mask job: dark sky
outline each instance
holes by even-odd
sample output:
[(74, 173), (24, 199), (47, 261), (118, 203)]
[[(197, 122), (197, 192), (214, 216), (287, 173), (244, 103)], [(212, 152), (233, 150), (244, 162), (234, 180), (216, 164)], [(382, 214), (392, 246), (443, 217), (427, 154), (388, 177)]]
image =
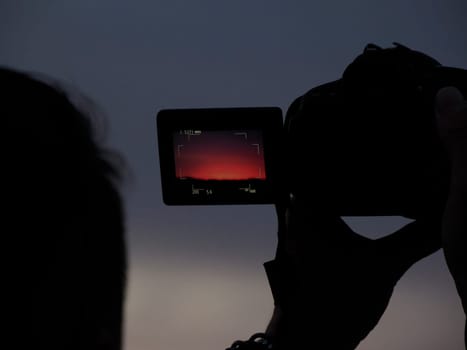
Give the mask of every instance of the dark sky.
[[(395, 41), (429, 54), (446, 65), (467, 68), (467, 2), (463, 0), (441, 0), (279, 1), (275, 0), (199, 1), (41, 0), (1, 0), (0, 5), (0, 64), (47, 74), (93, 99), (108, 125), (108, 144), (121, 152), (127, 161), (130, 172), (124, 191), (128, 216), (128, 230), (131, 265), (126, 331), (128, 349), (200, 350), (223, 349), (233, 341), (263, 329), (272, 309), (272, 300), (261, 264), (274, 256), (276, 224), (272, 206), (167, 207), (162, 204), (155, 123), (156, 111), (166, 108), (279, 106), (285, 112), (292, 100), (316, 85), (339, 78), (345, 67), (370, 41), (387, 47)], [(462, 350), (462, 315), (460, 303), (440, 252), (413, 267), (399, 284), (390, 306), (382, 321), (359, 349)], [(404, 218), (350, 218), (349, 222), (362, 234), (374, 237), (392, 232), (403, 222)]]

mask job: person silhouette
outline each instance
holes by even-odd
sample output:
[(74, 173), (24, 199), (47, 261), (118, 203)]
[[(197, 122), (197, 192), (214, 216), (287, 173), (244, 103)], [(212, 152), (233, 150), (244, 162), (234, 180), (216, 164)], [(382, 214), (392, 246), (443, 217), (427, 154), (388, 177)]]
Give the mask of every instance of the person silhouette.
[(7, 67), (0, 67), (0, 109), (2, 137), (1, 157), (2, 161), (3, 243), (7, 250), (7, 271), (4, 277), (4, 289), (7, 293), (6, 304), (2, 317), (7, 321), (3, 341), (15, 348), (54, 349), (87, 349), (118, 350), (122, 348), (124, 303), (126, 279), (125, 215), (119, 188), (123, 164), (117, 152), (109, 150), (98, 140), (93, 122), (71, 99), (57, 83), (49, 78)]
[[(453, 278), (462, 303), (464, 312), (467, 316), (467, 100), (456, 87), (445, 87), (438, 92), (436, 101), (439, 131), (450, 159), (451, 169), (451, 177), (449, 193), (444, 214), (442, 228), (442, 238), (443, 250), (449, 270)], [(464, 334), (465, 347), (467, 348), (467, 325), (466, 323)]]
[[(387, 307), (398, 281), (412, 265), (442, 248), (465, 308), (466, 273), (465, 242), (467, 223), (464, 215), (466, 174), (465, 155), (467, 143), (461, 131), (451, 132), (454, 128), (443, 120), (454, 121), (460, 131), (467, 124), (460, 114), (453, 113), (463, 105), (460, 93), (443, 93), (443, 82), (436, 79), (451, 79), (464, 86), (466, 72), (460, 69), (443, 67), (434, 58), (396, 43), (395, 47), (386, 49), (370, 44), (345, 70), (341, 79), (314, 88), (293, 101), (288, 110), (285, 121), (285, 196), (276, 205), (278, 224), (278, 241), (275, 259), (264, 264), (274, 300), (273, 315), (264, 332), (257, 333), (245, 341), (235, 341), (229, 349), (295, 349), (315, 348), (348, 350), (355, 349), (379, 322)], [(340, 216), (399, 215), (413, 220), (394, 233), (377, 239), (369, 239), (354, 232)]]
[(450, 157), (451, 179), (445, 207), (422, 216), (390, 235), (374, 240), (358, 235), (333, 210), (321, 196), (311, 200), (294, 194), (285, 206), (276, 205), (276, 211), (279, 221), (279, 238), (276, 258), (265, 265), (275, 304), (273, 315), (265, 331), (257, 333), (245, 341), (236, 341), (229, 349), (247, 350), (262, 349), (299, 349), (312, 348), (335, 349), (355, 349), (377, 324), (387, 308), (395, 286), (404, 273), (415, 263), (442, 248), (450, 271), (454, 279), (465, 312), (467, 313), (467, 256), (466, 252), (467, 222), (467, 102), (458, 89), (448, 87), (438, 90), (435, 106), (440, 134)]

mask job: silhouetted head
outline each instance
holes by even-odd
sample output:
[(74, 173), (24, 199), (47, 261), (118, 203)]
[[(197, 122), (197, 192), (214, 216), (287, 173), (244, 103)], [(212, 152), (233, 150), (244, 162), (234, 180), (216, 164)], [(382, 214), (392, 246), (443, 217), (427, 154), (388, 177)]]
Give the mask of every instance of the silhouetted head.
[(2, 284), (8, 295), (7, 302), (13, 308), (3, 315), (12, 327), (9, 334), (16, 343), (16, 348), (59, 349), (119, 349), (121, 345), (121, 333), (125, 282), (126, 260), (124, 236), (124, 214), (118, 187), (119, 171), (112, 161), (113, 156), (96, 141), (95, 128), (89, 118), (73, 104), (65, 92), (51, 83), (11, 69), (0, 68), (0, 112), (2, 176), (2, 239), (8, 254), (6, 275)]

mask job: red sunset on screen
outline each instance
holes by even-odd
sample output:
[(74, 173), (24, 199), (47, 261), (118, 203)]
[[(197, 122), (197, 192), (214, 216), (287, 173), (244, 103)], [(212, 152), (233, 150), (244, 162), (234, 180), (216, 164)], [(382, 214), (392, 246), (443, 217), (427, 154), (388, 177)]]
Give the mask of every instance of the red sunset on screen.
[(257, 130), (225, 131), (183, 130), (174, 134), (174, 151), (176, 171), (176, 177), (180, 179), (213, 180), (246, 180), (255, 179), (264, 180), (266, 179), (262, 140), (261, 132)]

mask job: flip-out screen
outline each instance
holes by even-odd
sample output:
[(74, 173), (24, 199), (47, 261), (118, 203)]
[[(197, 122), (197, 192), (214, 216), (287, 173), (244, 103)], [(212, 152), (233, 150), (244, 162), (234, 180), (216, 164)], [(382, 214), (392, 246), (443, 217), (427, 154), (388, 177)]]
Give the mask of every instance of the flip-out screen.
[(280, 144), (283, 119), (281, 109), (273, 107), (256, 108), (167, 109), (159, 112), (157, 118), (160, 164), (164, 203), (172, 205), (221, 204), (260, 204), (273, 203), (276, 195), (278, 173), (276, 166)]

